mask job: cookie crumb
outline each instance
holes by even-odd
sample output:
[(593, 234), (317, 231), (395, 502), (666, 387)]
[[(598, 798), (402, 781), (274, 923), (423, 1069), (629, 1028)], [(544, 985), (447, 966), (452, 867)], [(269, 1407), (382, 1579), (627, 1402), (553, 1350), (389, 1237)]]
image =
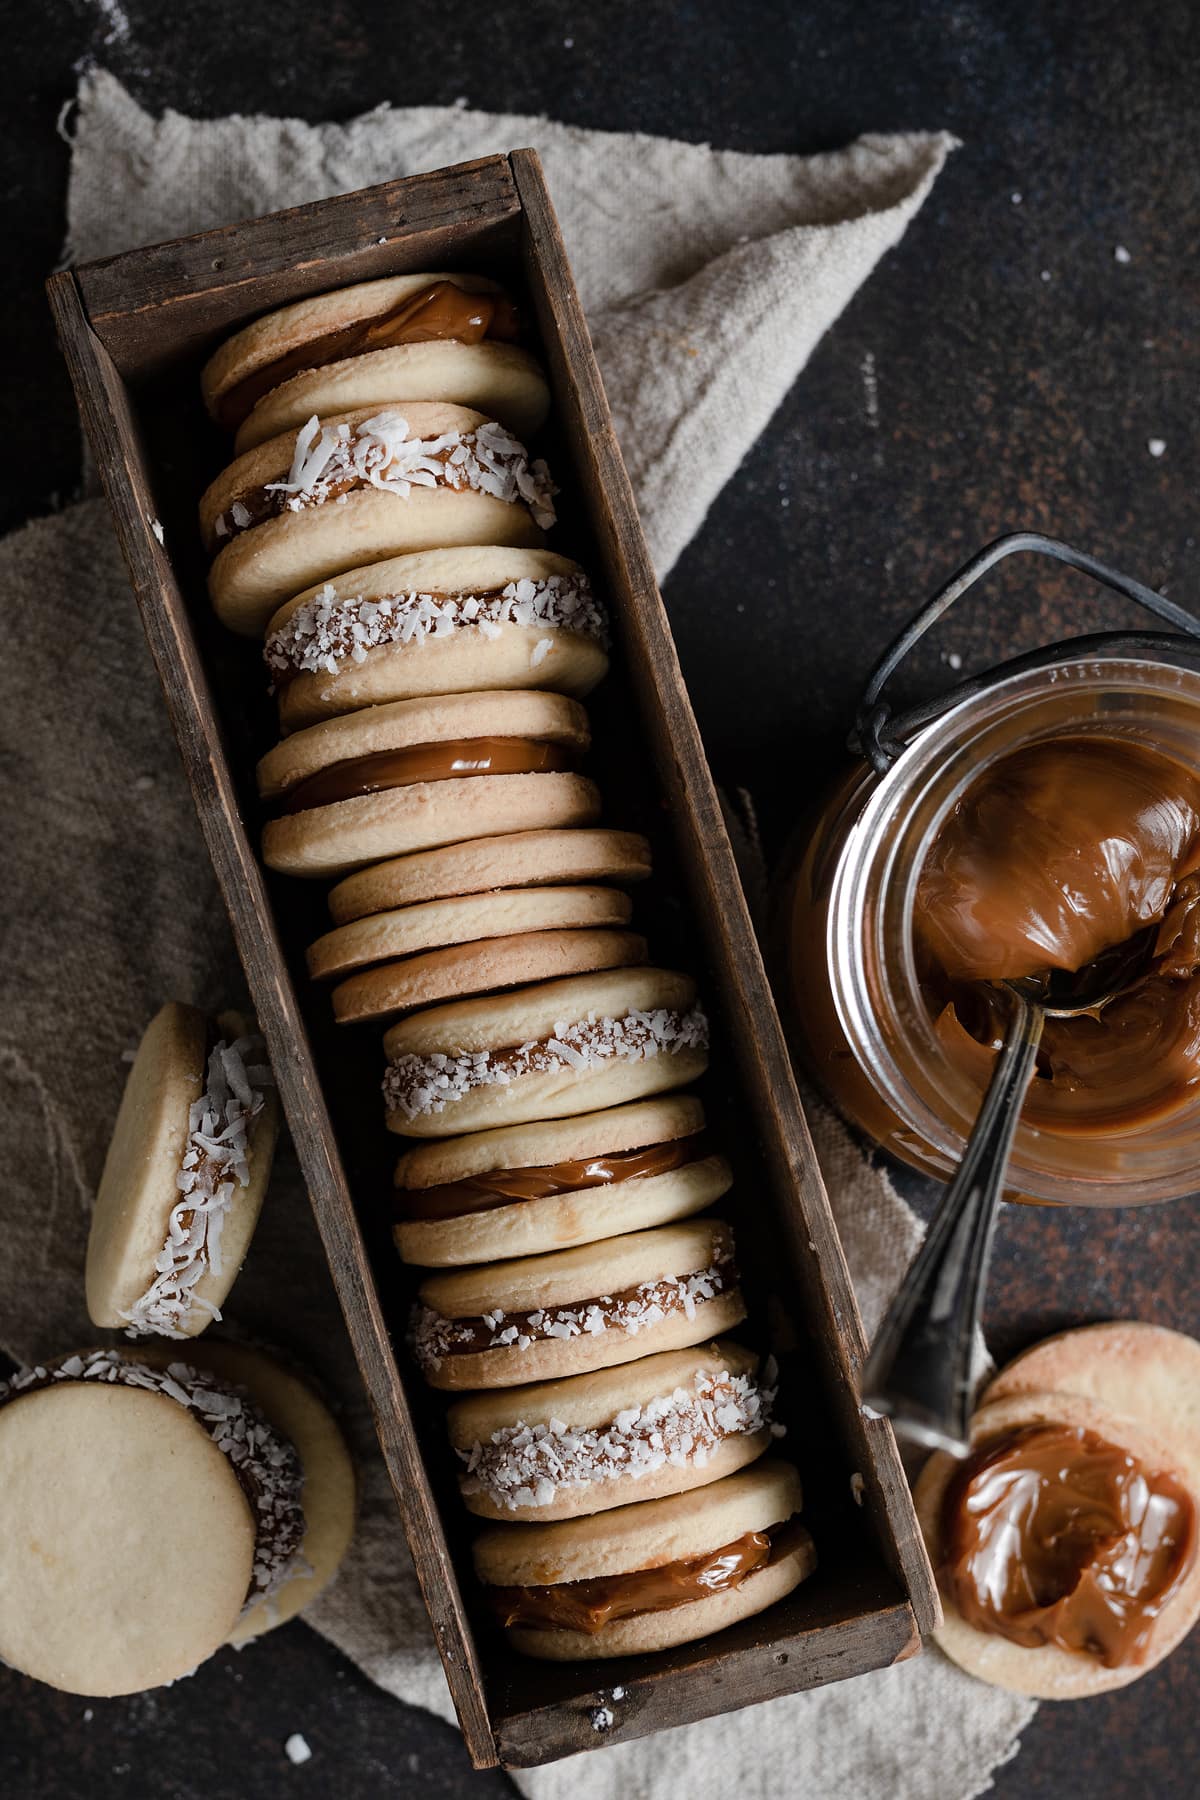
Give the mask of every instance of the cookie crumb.
[(608, 1731), (615, 1721), (615, 1715), (609, 1707), (601, 1706), (590, 1709), (589, 1715), (593, 1731), (600, 1733)]
[(1017, 191), (1013, 191), (1010, 197), (1012, 205), (1021, 205), (1023, 200), (1022, 192)]
[(1130, 251), (1122, 244), (1117, 244), (1114, 248), (1113, 255), (1116, 262), (1122, 265), (1127, 265), (1131, 263), (1132, 259)]
[(1155, 458), (1160, 458), (1164, 455), (1166, 448), (1166, 441), (1160, 438), (1150, 438), (1147, 442), (1147, 448), (1150, 455)]
[(850, 1475), (850, 1489), (855, 1504), (860, 1507), (864, 1504), (865, 1492), (865, 1481), (861, 1472), (855, 1471)]
[(84, 1723), (90, 1723), (94, 1717), (94, 1710), (91, 1708), (85, 1708), (82, 1715)]
[(614, 1701), (620, 1701), (624, 1699), (626, 1691), (623, 1686), (617, 1686), (612, 1689), (610, 1698)]
[(297, 1732), (290, 1735), (286, 1741), (284, 1747), (285, 1753), (291, 1763), (296, 1766), (302, 1765), (312, 1758), (313, 1753), (305, 1737)]
[(160, 545), (164, 545), (164, 528), (161, 522), (158, 518), (154, 517), (149, 520), (151, 530)]

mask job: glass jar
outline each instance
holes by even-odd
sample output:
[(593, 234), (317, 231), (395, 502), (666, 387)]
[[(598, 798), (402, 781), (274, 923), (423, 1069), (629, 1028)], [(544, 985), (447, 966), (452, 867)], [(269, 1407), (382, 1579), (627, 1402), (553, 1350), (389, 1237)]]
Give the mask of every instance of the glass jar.
[[(946, 1179), (957, 1164), (981, 1103), (982, 1087), (940, 1042), (918, 979), (913, 923), (917, 882), (935, 836), (968, 788), (1005, 755), (1052, 737), (1098, 735), (1163, 753), (1200, 777), (1200, 670), (1194, 645), (1165, 637), (1081, 641), (1077, 656), (1067, 643), (1042, 666), (1012, 665), (1012, 673), (965, 686), (961, 698), (902, 734), (896, 758), (884, 771), (862, 760), (850, 771), (812, 834), (776, 908), (776, 943), (801, 1055), (840, 1110), (881, 1146), (925, 1173)], [(1200, 1188), (1200, 1085), (1173, 1111), (1118, 1134), (1018, 1127), (1010, 1167), (1009, 1196), (1052, 1203), (1131, 1204), (1175, 1198)], [(1131, 653), (1130, 643), (1154, 644)]]

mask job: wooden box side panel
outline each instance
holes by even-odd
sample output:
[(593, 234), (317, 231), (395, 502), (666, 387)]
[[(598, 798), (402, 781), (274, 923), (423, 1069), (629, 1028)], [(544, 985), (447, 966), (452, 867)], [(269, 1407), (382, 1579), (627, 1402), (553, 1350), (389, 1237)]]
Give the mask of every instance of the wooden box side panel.
[(146, 527), (152, 511), (149, 482), (125, 388), (116, 367), (88, 326), (73, 275), (63, 272), (49, 282), (51, 304), (90, 445), (99, 466), (171, 721), (257, 1012), (368, 1397), (423, 1594), (469, 1751), (477, 1766), (493, 1766), (498, 1757), (485, 1706), (477, 1651), (422, 1460), (312, 1054), (278, 938), (262, 873), (242, 821), (223, 745), (215, 726), (215, 707), (190, 629), (185, 603), (167, 558)]
[(799, 1206), (781, 1215), (802, 1292), (814, 1315), (816, 1342), (826, 1361), (831, 1399), (846, 1441), (857, 1458), (874, 1471), (885, 1517), (874, 1520), (879, 1539), (888, 1549), (924, 1632), (940, 1622), (940, 1603), (890, 1425), (862, 1417), (857, 1390), (866, 1347), (860, 1317), (797, 1090), (794, 1074), (645, 541), (557, 224), (535, 152), (518, 150), (511, 157), (525, 227), (525, 276), (535, 301), (557, 403), (586, 474), (583, 482), (609, 583), (623, 596), (633, 636), (629, 663), (666, 781), (687, 871), (718, 970), (737, 971), (721, 996), (748, 1061), (747, 1087), (757, 1100), (763, 1139), (780, 1190), (797, 1194)]

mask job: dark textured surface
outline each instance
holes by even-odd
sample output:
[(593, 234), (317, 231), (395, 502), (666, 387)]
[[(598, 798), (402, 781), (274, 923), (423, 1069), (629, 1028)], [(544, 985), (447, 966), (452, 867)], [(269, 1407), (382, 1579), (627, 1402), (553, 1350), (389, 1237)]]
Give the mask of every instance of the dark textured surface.
[[(672, 133), (745, 150), (817, 150), (866, 130), (948, 126), (964, 140), (914, 227), (838, 324), (673, 575), (666, 591), (685, 669), (718, 778), (756, 793), (772, 848), (828, 772), (870, 658), (917, 598), (978, 541), (1017, 523), (1052, 530), (1109, 557), (1184, 602), (1198, 603), (1192, 410), (1200, 366), (1195, 229), (1200, 180), (1195, 13), (1188, 0), (1135, 9), (1084, 0), (1027, 7), (982, 0), (755, 6), (753, 16), (710, 0), (667, 6), (619, 0), (588, 10), (525, 1), (478, 14), (339, 3), (281, 14), (229, 3), (53, 0), (38, 9), (6, 7), (0, 190), (8, 248), (4, 416), (16, 439), (0, 506), (7, 525), (70, 495), (78, 478), (74, 416), (39, 289), (61, 246), (67, 151), (53, 131), (79, 57), (97, 56), (146, 103), (210, 115), (236, 109), (343, 118), (386, 99), (548, 112), (580, 124)], [(77, 1703), (0, 1672), (0, 1791), (16, 1800), (65, 1793), (225, 1797), (298, 1790), (341, 1797), (505, 1792), (505, 1778), (471, 1774), (452, 1733), (381, 1695), (303, 1627), (293, 1625), (242, 1657), (221, 1658), (179, 1689), (129, 1702)], [(1196, 1208), (1098, 1215), (1010, 1210), (1005, 1218), (989, 1310), (989, 1335), (1000, 1357), (1066, 1322), (1126, 1314), (1197, 1330)], [(1190, 1796), (1200, 1784), (1200, 1730), (1193, 1705), (1200, 1646), (1196, 1641), (1128, 1692), (1084, 1705), (1044, 1707), (993, 1791), (1000, 1796)], [(1083, 588), (1057, 575), (1029, 586), (1008, 577), (940, 642), (970, 666), (1083, 623)], [(281, 1746), (294, 1729), (309, 1738), (314, 1760), (293, 1771)], [(946, 679), (934, 648), (917, 676)], [(1090, 609), (1088, 623), (1114, 623), (1117, 609)]]

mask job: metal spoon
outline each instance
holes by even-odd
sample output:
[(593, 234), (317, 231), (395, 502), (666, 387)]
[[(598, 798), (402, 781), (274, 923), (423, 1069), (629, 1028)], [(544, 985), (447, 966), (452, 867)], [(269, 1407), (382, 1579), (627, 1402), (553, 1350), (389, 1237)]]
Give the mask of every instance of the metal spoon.
[(1152, 924), (1076, 972), (1061, 971), (999, 983), (1011, 995), (1012, 1011), (993, 1074), (955, 1178), (945, 1193), (925, 1238), (878, 1333), (864, 1371), (862, 1393), (865, 1404), (891, 1417), (898, 1432), (924, 1445), (966, 1455), (973, 1395), (972, 1363), (998, 1209), (1011, 1150), (1046, 1018), (1095, 1014), (1144, 970), (1153, 953), (1159, 928)]

